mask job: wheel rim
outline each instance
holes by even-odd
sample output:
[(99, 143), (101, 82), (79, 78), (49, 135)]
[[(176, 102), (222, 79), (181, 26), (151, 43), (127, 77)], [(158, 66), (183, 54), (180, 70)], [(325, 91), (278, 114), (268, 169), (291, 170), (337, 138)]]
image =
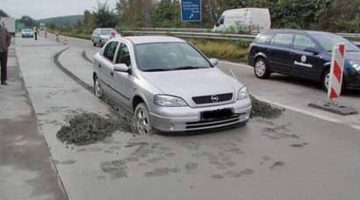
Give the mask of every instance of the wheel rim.
[(265, 63), (261, 60), (259, 61), (257, 61), (255, 65), (255, 72), (257, 76), (261, 77), (265, 74), (266, 68), (266, 67)]
[(330, 73), (327, 73), (325, 77), (324, 82), (325, 89), (328, 89), (330, 84)]
[(149, 117), (147, 110), (141, 107), (137, 110), (135, 117), (136, 119), (136, 127), (139, 134), (144, 135), (150, 134), (151, 127)]
[(102, 97), (102, 91), (101, 86), (97, 78), (95, 81), (95, 95), (98, 97)]

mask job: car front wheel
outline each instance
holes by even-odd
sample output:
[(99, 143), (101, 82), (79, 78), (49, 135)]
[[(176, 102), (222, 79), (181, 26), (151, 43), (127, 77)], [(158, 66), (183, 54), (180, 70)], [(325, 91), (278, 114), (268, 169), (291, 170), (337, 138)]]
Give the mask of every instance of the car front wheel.
[(153, 129), (150, 120), (150, 115), (148, 110), (145, 104), (143, 103), (141, 103), (137, 105), (134, 113), (134, 123), (137, 132), (141, 135), (146, 135), (151, 134), (153, 133)]
[(265, 79), (269, 78), (270, 74), (270, 71), (267, 65), (265, 60), (263, 58), (259, 58), (255, 60), (254, 70), (255, 76), (261, 79)]

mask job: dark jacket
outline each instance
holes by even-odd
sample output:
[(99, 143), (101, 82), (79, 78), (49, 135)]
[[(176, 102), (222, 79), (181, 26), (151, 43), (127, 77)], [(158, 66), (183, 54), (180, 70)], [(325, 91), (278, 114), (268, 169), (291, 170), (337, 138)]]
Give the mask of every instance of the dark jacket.
[(10, 34), (4, 26), (3, 28), (0, 24), (0, 53), (5, 52), (7, 52), (10, 45), (11, 38)]

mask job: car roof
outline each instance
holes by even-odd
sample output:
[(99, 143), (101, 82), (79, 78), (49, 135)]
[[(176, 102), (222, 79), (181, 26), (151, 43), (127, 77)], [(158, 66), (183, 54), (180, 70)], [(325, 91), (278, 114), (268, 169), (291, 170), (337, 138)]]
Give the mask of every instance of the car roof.
[(185, 41), (179, 38), (168, 36), (130, 36), (126, 37), (122, 37), (132, 42), (134, 44), (139, 44), (154, 43), (171, 42), (180, 42), (185, 43)]
[(261, 32), (261, 34), (272, 33), (284, 33), (301, 34), (311, 34), (309, 35), (314, 34), (332, 34), (329, 32), (317, 31), (309, 30), (293, 29), (270, 29), (272, 30), (268, 30)]

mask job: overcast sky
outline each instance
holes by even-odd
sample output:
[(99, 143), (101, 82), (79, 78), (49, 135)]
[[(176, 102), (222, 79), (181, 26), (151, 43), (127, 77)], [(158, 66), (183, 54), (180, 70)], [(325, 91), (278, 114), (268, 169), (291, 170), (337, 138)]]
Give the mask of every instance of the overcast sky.
[(103, 3), (107, 1), (110, 7), (115, 9), (115, 5), (118, 0), (0, 0), (0, 9), (4, 10), (8, 14), (14, 17), (19, 18), (24, 15), (28, 15), (35, 19), (40, 19), (59, 16), (74, 15), (82, 14), (87, 9), (93, 9), (97, 7), (97, 2)]

